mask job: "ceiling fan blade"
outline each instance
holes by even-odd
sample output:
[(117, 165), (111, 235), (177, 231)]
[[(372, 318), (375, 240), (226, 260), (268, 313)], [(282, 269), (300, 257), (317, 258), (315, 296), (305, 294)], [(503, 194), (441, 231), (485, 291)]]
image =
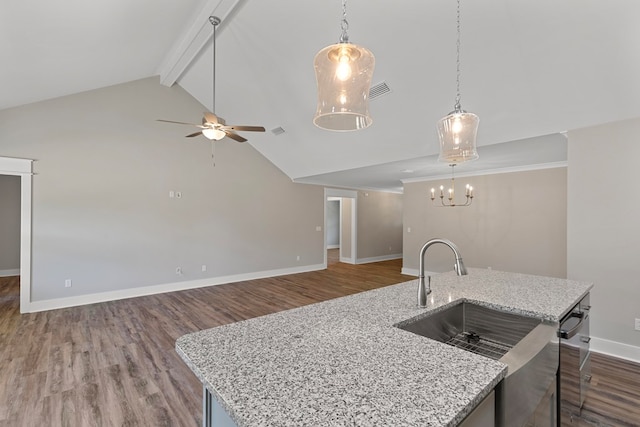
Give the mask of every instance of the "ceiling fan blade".
[(204, 112), (203, 124), (208, 123), (212, 123), (216, 124), (221, 123), (219, 124), (224, 124), (224, 119), (220, 118), (213, 113), (208, 112)]
[(228, 125), (230, 126), (224, 126), (220, 128), (223, 130), (225, 130), (244, 131), (265, 132), (265, 128), (261, 126), (256, 126), (234, 125)]
[(198, 124), (190, 123), (175, 121), (159, 119), (155, 120), (157, 121), (164, 122), (168, 123), (179, 124), (195, 126), (201, 128), (203, 128), (203, 126)]
[(243, 142), (247, 141), (247, 139), (231, 131), (227, 130), (225, 130), (225, 132), (226, 136), (238, 142)]
[(197, 132), (193, 133), (185, 136), (188, 137), (195, 137), (203, 134), (201, 133), (203, 132)]

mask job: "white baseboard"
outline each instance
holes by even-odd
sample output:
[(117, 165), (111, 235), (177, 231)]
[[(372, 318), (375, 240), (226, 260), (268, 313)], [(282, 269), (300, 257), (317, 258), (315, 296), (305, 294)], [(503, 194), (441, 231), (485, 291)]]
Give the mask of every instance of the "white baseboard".
[(321, 270), (327, 267), (323, 264), (318, 264), (298, 267), (272, 270), (226, 276), (171, 283), (127, 289), (64, 298), (60, 298), (41, 301), (31, 301), (26, 308), (20, 308), (23, 313), (44, 311), (90, 304), (117, 300), (164, 293), (198, 288), (278, 276)]
[(419, 276), (419, 271), (418, 269), (414, 269), (402, 267), (401, 274), (414, 276), (417, 277)]
[(18, 268), (16, 269), (14, 269), (0, 270), (0, 277), (4, 277), (15, 276), (20, 275), (20, 269)]
[(354, 259), (349, 257), (350, 258), (344, 257), (340, 257), (339, 260), (339, 262), (351, 264), (355, 264)]
[(327, 245), (327, 249), (339, 249), (340, 247), (340, 245), (338, 244), (334, 245)]
[(356, 264), (363, 264), (377, 262), (397, 259), (402, 258), (402, 254), (387, 254), (389, 255), (378, 256), (376, 257), (360, 258), (356, 260)]
[(640, 363), (640, 347), (630, 345), (595, 337), (591, 337), (590, 346), (591, 351), (627, 360), (637, 363)]

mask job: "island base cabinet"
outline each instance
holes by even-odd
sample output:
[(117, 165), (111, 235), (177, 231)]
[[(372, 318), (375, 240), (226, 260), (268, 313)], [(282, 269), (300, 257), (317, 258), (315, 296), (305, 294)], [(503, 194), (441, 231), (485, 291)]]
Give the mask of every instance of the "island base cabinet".
[(236, 423), (231, 418), (213, 396), (206, 386), (203, 386), (203, 408), (202, 427), (237, 427)]
[(493, 390), (458, 426), (460, 427), (496, 427), (495, 414), (495, 393)]

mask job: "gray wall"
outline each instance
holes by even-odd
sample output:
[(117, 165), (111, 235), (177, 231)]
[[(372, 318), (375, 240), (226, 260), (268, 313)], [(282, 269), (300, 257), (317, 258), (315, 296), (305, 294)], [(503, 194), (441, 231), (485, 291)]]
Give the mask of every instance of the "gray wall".
[(340, 243), (340, 200), (328, 200), (326, 207), (327, 210), (326, 215), (326, 231), (327, 247), (339, 247)]
[(591, 331), (593, 336), (634, 346), (640, 347), (640, 332), (634, 330), (634, 319), (640, 318), (640, 288), (638, 282), (640, 275), (640, 264), (637, 259), (640, 252), (640, 201), (637, 196), (640, 177), (637, 161), (640, 156), (638, 137), (640, 133), (640, 119), (625, 121), (569, 132), (568, 217), (568, 276), (572, 279), (593, 281)]
[[(106, 88), (0, 111), (0, 155), (34, 159), (33, 198), (32, 299), (37, 301), (160, 284), (322, 264), (324, 259), (322, 233), (315, 230), (323, 221), (324, 196), (322, 187), (295, 184), (248, 144), (240, 144), (224, 140), (216, 144), (215, 163), (212, 159), (210, 142), (201, 137), (186, 140), (183, 136), (193, 131), (190, 127), (156, 122), (161, 119), (199, 122), (204, 107), (178, 86), (168, 88), (161, 86), (155, 77)], [(180, 191), (183, 198), (169, 198), (169, 191)], [(74, 280), (71, 288), (64, 288), (65, 278)], [(181, 267), (184, 275), (176, 276), (175, 267)], [(200, 271), (203, 264), (207, 264), (207, 272)]]
[(374, 258), (383, 257), (402, 253), (403, 196), (401, 194), (371, 191), (358, 191), (357, 224), (357, 255), (358, 261)]
[(18, 176), (0, 175), (0, 275), (14, 274), (20, 267), (20, 232), (21, 208), (20, 204), (21, 198), (21, 178)]
[[(450, 185), (450, 180), (408, 183), (404, 187), (404, 234), (403, 269), (417, 270), (420, 247), (428, 240), (435, 237), (448, 238), (458, 245), (467, 266), (557, 277), (566, 278), (566, 233), (567, 213), (566, 167), (533, 171), (498, 174), (456, 179), (456, 193), (462, 193), (466, 182), (474, 187), (475, 197), (472, 205), (467, 207), (445, 208), (434, 205), (430, 199), (430, 189), (442, 185), (447, 189)], [(443, 245), (437, 245), (430, 248), (427, 255), (426, 270), (436, 272), (453, 270), (453, 257), (451, 251)]]

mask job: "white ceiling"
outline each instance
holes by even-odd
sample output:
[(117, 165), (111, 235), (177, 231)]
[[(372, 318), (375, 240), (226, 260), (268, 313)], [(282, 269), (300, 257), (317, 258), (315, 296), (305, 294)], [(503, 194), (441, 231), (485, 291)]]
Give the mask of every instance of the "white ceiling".
[[(217, 113), (231, 123), (285, 128), (284, 135), (246, 133), (250, 143), (294, 181), (357, 188), (399, 190), (401, 179), (443, 176), (449, 168), (436, 162), (438, 146), (434, 123), (453, 108), (455, 93), (455, 0), (405, 0), (393, 3), (379, 0), (348, 0), (349, 33), (351, 42), (368, 47), (377, 57), (373, 83), (386, 82), (393, 91), (370, 102), (374, 125), (358, 132), (337, 133), (320, 130), (312, 124), (316, 98), (313, 56), (324, 46), (339, 41), (342, 6), (340, 0), (184, 0), (178, 1), (72, 0), (61, 2), (14, 0), (0, 4), (0, 47), (3, 53), (1, 109), (159, 74), (164, 85), (176, 81), (209, 109), (212, 103), (212, 75), (211, 26), (206, 18), (212, 13), (223, 18), (217, 38)], [(480, 160), (459, 166), (460, 173), (557, 163), (566, 160), (566, 141), (558, 132), (640, 116), (640, 55), (636, 52), (640, 39), (640, 2), (633, 0), (462, 0), (462, 106), (481, 118), (478, 140)], [(200, 117), (171, 117), (181, 121), (198, 121)]]

